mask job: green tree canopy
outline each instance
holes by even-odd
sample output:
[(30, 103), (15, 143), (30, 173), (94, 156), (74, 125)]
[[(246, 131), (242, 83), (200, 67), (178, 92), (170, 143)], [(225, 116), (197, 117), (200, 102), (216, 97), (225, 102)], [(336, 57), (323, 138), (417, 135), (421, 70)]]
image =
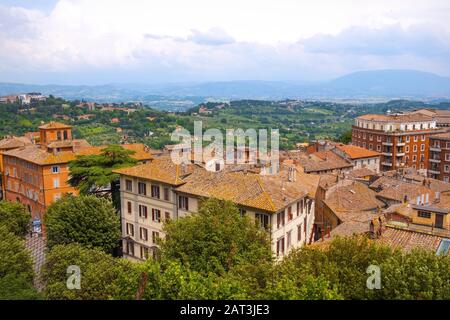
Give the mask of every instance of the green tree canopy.
[[(119, 284), (123, 277), (132, 277), (134, 267), (132, 262), (124, 259), (115, 258), (96, 248), (92, 249), (86, 248), (78, 244), (73, 243), (66, 245), (55, 245), (48, 254), (42, 272), (43, 280), (47, 283), (43, 293), (47, 299), (66, 299), (83, 300), (112, 299), (119, 296), (124, 297), (124, 294), (120, 292)], [(81, 275), (80, 290), (71, 290), (67, 288), (67, 282), (68, 276), (67, 271), (69, 266), (79, 266)], [(132, 292), (137, 286), (137, 281), (130, 286), (123, 286)]]
[(19, 237), (10, 231), (6, 225), (0, 225), (0, 300), (5, 299), (34, 299), (38, 297), (37, 291), (33, 288), (33, 275), (32, 262), (29, 251), (25, 248), (24, 241)]
[(120, 235), (120, 226), (119, 215), (109, 200), (92, 196), (76, 196), (67, 195), (48, 207), (44, 220), (47, 232), (47, 243), (50, 248), (56, 245), (61, 244), (78, 243), (88, 248), (97, 247), (106, 252), (111, 252), (117, 245)]
[(0, 225), (6, 226), (9, 231), (14, 233), (18, 236), (25, 236), (29, 232), (30, 226), (30, 221), (31, 217), (24, 206), (18, 202), (0, 201)]
[(193, 270), (206, 273), (211, 272), (221, 274), (240, 264), (260, 264), (271, 260), (271, 253), (269, 237), (266, 231), (258, 227), (246, 216), (242, 217), (234, 203), (213, 199), (208, 199), (202, 203), (198, 213), (178, 220), (167, 223), (164, 227), (166, 238), (161, 244), (161, 255), (163, 259), (180, 261), (188, 266)]
[(70, 177), (68, 181), (70, 185), (78, 189), (81, 194), (86, 194), (98, 192), (105, 186), (110, 184), (113, 189), (114, 182), (119, 179), (119, 175), (112, 172), (111, 170), (132, 166), (138, 162), (130, 156), (135, 153), (134, 151), (125, 149), (119, 145), (111, 145), (101, 150), (102, 151), (100, 155), (90, 155), (80, 156), (69, 163)]

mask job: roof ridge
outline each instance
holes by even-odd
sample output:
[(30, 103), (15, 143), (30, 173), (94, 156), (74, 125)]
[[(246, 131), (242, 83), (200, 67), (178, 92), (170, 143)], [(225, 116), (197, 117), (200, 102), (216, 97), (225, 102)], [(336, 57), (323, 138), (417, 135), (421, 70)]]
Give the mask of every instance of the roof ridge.
[(269, 204), (272, 210), (272, 211), (276, 211), (276, 207), (272, 199), (265, 189), (262, 183), (261, 178), (259, 175), (256, 175), (256, 180), (258, 184), (263, 192), (264, 196), (267, 197)]

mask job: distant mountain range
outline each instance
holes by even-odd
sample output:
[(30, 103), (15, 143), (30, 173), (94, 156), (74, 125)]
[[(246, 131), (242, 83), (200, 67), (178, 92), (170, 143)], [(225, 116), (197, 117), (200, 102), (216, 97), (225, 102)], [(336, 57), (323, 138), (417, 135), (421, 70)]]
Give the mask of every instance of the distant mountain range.
[(216, 82), (148, 85), (144, 84), (113, 84), (93, 86), (81, 85), (77, 86), (59, 85), (36, 85), (5, 83), (0, 83), (0, 95), (27, 92), (40, 92), (46, 95), (50, 94), (68, 99), (81, 99), (102, 102), (135, 101), (152, 102), (167, 102), (182, 105), (184, 100), (189, 105), (209, 99), (336, 99), (400, 98), (432, 100), (450, 100), (450, 77), (444, 77), (425, 72), (409, 70), (378, 70), (376, 71), (365, 71), (352, 73), (329, 81), (310, 83), (287, 81), (232, 81)]

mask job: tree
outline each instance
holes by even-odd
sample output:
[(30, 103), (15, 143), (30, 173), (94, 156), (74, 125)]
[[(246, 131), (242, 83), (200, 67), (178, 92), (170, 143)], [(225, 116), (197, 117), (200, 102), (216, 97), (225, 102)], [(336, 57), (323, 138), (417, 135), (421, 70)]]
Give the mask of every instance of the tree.
[(136, 152), (131, 150), (127, 150), (119, 145), (111, 145), (101, 150), (102, 151), (100, 155), (90, 155), (80, 156), (69, 163), (70, 177), (68, 181), (70, 185), (77, 188), (81, 194), (86, 194), (103, 192), (102, 186), (103, 187), (111, 185), (111, 192), (114, 193), (118, 189), (115, 182), (119, 180), (119, 175), (112, 172), (112, 170), (131, 166), (135, 165), (138, 162), (130, 156)]
[[(133, 275), (134, 266), (132, 262), (124, 259), (115, 258), (110, 255), (103, 252), (97, 248), (93, 249), (86, 248), (78, 244), (70, 244), (66, 245), (55, 245), (48, 254), (42, 272), (43, 279), (46, 283), (44, 294), (47, 299), (94, 300), (100, 299), (105, 300), (117, 297), (128, 298), (131, 297), (124, 297), (124, 293), (121, 293), (119, 284), (122, 279), (129, 274)], [(76, 266), (80, 268), (80, 289), (72, 290), (67, 288), (68, 275), (67, 272), (69, 266)], [(134, 281), (134, 286), (131, 291), (135, 291), (137, 287), (137, 281)], [(137, 279), (138, 273), (136, 273), (134, 278)]]
[(271, 252), (269, 239), (266, 231), (258, 227), (246, 216), (242, 217), (234, 203), (213, 199), (208, 199), (202, 203), (198, 213), (169, 223), (164, 226), (166, 237), (161, 244), (161, 254), (164, 259), (171, 259), (179, 261), (189, 266), (192, 270), (205, 273), (211, 272), (222, 274), (237, 265), (246, 263), (253, 264), (259, 264), (271, 260)]
[(18, 202), (0, 201), (0, 225), (4, 225), (9, 231), (14, 233), (18, 236), (25, 236), (29, 232), (30, 226), (30, 222), (31, 216), (26, 210), (24, 206)]
[(4, 225), (0, 225), (0, 299), (29, 299), (38, 297), (36, 290), (33, 287), (33, 279), (34, 273), (32, 267), (32, 261), (28, 250), (25, 248), (24, 241), (19, 237), (13, 233)]
[(106, 252), (110, 252), (117, 247), (118, 240), (120, 239), (120, 225), (119, 216), (112, 204), (106, 199), (93, 196), (77, 196), (68, 195), (49, 206), (44, 219), (47, 232), (47, 243), (50, 249), (56, 245), (61, 244), (78, 243), (83, 246), (90, 248), (96, 247), (101, 249)]
[(345, 144), (349, 144), (352, 140), (352, 130), (347, 130), (346, 132), (342, 134), (339, 138), (339, 141)]

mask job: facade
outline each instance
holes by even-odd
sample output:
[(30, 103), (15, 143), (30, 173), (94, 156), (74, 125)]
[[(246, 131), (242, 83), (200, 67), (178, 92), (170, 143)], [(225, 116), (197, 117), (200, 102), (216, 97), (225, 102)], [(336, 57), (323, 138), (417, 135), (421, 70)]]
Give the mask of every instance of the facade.
[(430, 136), (429, 155), (429, 165), (428, 176), (435, 179), (441, 180), (448, 183), (450, 182), (450, 132), (447, 132)]
[[(77, 190), (68, 184), (69, 174), (68, 163), (79, 155), (99, 154), (104, 147), (92, 147), (84, 140), (73, 139), (71, 127), (61, 123), (51, 122), (39, 127), (40, 136), (38, 144), (30, 144), (2, 152), (3, 164), (2, 173), (4, 185), (4, 198), (9, 201), (17, 201), (26, 206), (33, 220), (42, 220), (44, 214), (49, 205), (61, 198), (65, 193), (77, 194)], [(144, 145), (123, 145), (124, 148), (136, 151), (133, 157), (140, 161), (151, 160), (151, 155), (145, 151)]]
[(353, 169), (359, 169), (366, 168), (375, 172), (378, 173), (380, 169), (380, 160), (381, 154), (375, 151), (366, 149), (358, 146), (352, 145), (337, 144), (333, 151), (334, 152), (345, 159), (353, 163)]
[(436, 121), (433, 117), (419, 113), (410, 113), (406, 114), (400, 114), (386, 115), (370, 114), (361, 116), (355, 119), (355, 123), (352, 128), (352, 144), (358, 146), (381, 153), (381, 171), (386, 171), (406, 167), (411, 167), (417, 169), (424, 170), (428, 169), (428, 164), (429, 140), (430, 135), (440, 132), (436, 125)]
[(292, 166), (284, 169), (275, 175), (262, 175), (251, 172), (223, 170), (219, 172), (210, 172), (197, 165), (181, 166), (174, 165), (169, 157), (160, 157), (153, 160), (148, 164), (131, 168), (116, 170), (121, 176), (122, 224), (124, 256), (133, 259), (145, 259), (156, 252), (157, 238), (164, 237), (162, 226), (166, 219), (177, 219), (198, 212), (201, 202), (208, 198), (215, 198), (234, 202), (243, 215), (247, 215), (270, 234), (273, 252), (280, 258), (294, 248), (311, 242), (314, 224), (315, 196), (319, 177), (304, 175)]

